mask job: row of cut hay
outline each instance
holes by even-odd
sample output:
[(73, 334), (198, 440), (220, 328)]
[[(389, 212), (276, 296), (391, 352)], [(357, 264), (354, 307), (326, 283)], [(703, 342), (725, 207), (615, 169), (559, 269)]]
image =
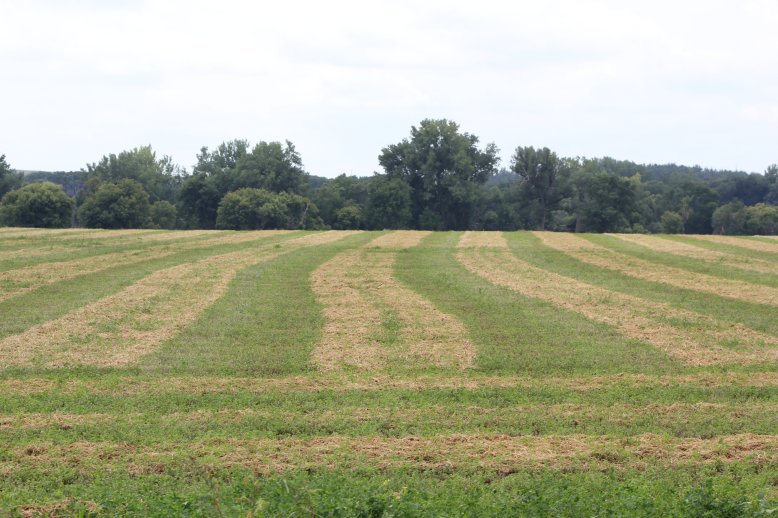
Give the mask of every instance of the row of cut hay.
[(750, 239), (743, 237), (716, 235), (690, 235), (685, 237), (697, 240), (710, 242), (711, 243), (737, 247), (760, 252), (774, 253), (778, 254), (778, 244), (773, 244), (765, 241)]
[(752, 258), (709, 249), (659, 236), (640, 234), (609, 234), (624, 241), (648, 248), (654, 251), (695, 259), (732, 268), (770, 274), (778, 274), (778, 264)]
[(754, 303), (778, 306), (778, 289), (766, 286), (688, 271), (683, 269), (661, 265), (612, 250), (572, 233), (534, 232), (544, 244), (569, 256), (588, 264), (622, 273), (629, 276), (648, 281), (661, 283), (684, 289), (713, 294), (717, 296)]
[(125, 428), (139, 421), (158, 426), (200, 424), (199, 429), (237, 425), (235, 434), (252, 433), (252, 423), (259, 421), (272, 421), (278, 423), (294, 423), (309, 430), (332, 429), (336, 422), (339, 430), (357, 429), (363, 423), (378, 423), (391, 421), (395, 429), (417, 429), (422, 426), (436, 430), (475, 430), (487, 423), (494, 430), (504, 430), (508, 427), (526, 426), (526, 422), (542, 422), (551, 430), (558, 424), (590, 427), (612, 424), (612, 429), (621, 431), (648, 427), (652, 430), (664, 430), (680, 421), (717, 422), (721, 434), (728, 430), (755, 431), (750, 423), (761, 423), (756, 427), (763, 429), (776, 421), (778, 414), (778, 402), (737, 402), (723, 403), (699, 402), (679, 402), (641, 405), (620, 403), (596, 404), (566, 403), (538, 403), (515, 405), (428, 405), (411, 408), (382, 406), (345, 406), (313, 412), (308, 408), (292, 410), (277, 407), (245, 408), (199, 409), (166, 413), (123, 412), (114, 414), (99, 412), (73, 413), (53, 412), (49, 413), (35, 412), (0, 415), (0, 433), (5, 430), (39, 430), (51, 428), (66, 430), (79, 426), (85, 427), (98, 425), (107, 429)]
[(443, 468), (465, 471), (492, 471), (510, 473), (519, 470), (546, 468), (580, 470), (645, 467), (649, 463), (670, 467), (685, 463), (694, 465), (751, 461), (763, 465), (778, 462), (778, 435), (736, 434), (704, 439), (668, 437), (647, 433), (627, 438), (588, 435), (522, 436), (475, 434), (440, 435), (431, 437), (409, 436), (399, 438), (334, 436), (300, 439), (210, 440), (202, 442), (160, 444), (149, 446), (120, 443), (80, 441), (68, 444), (39, 443), (8, 452), (0, 462), (0, 471), (8, 474), (47, 465), (52, 469), (65, 465), (78, 466), (82, 473), (123, 469), (135, 474), (164, 472), (168, 468), (175, 469), (182, 462), (201, 462), (222, 467), (244, 467), (261, 474), (285, 472), (295, 470), (326, 470), (335, 467), (426, 470)]
[(157, 271), (115, 294), (73, 311), (57, 319), (34, 326), (23, 332), (0, 341), (0, 368), (37, 366), (48, 367), (61, 367), (81, 365), (112, 367), (132, 364), (195, 320), (211, 305), (225, 293), (230, 282), (241, 269), (273, 258), (303, 246), (321, 244), (346, 237), (349, 233), (326, 233), (293, 239), (274, 247), (257, 248), (213, 256), (193, 263), (183, 264)]
[[(14, 238), (32, 238), (56, 236), (84, 235), (101, 232), (94, 229), (74, 228), (52, 229), (40, 228), (6, 227), (0, 229), (0, 240)], [(144, 230), (144, 232), (152, 232), (152, 230)]]
[(52, 241), (73, 240), (115, 238), (123, 237), (122, 238), (158, 235), (162, 234), (159, 230), (149, 229), (102, 230), (94, 229), (73, 228), (69, 229), (42, 229), (38, 232), (20, 231), (0, 234), (0, 246), (9, 246), (21, 243), (28, 244), (32, 243), (42, 238), (48, 242)]
[(98, 245), (115, 247), (160, 242), (173, 242), (205, 237), (232, 234), (221, 231), (209, 230), (193, 230), (189, 231), (148, 231), (154, 233), (134, 233), (126, 234), (121, 231), (94, 231), (87, 233), (77, 233), (37, 239), (37, 236), (30, 236), (28, 240), (4, 243), (8, 245), (13, 244), (13, 248), (6, 250), (0, 250), (0, 261), (21, 257), (41, 257), (58, 254), (65, 252), (78, 250), (82, 241), (87, 239), (96, 241), (101, 238), (103, 242)]
[[(515, 257), (509, 250), (506, 242), (489, 237), (489, 244), (477, 244), (478, 236), (471, 233), (466, 240), (459, 241), (471, 246), (458, 248), (457, 258), (467, 269), (491, 282), (514, 290), (526, 296), (541, 299), (562, 308), (580, 313), (593, 320), (613, 326), (626, 336), (651, 344), (689, 365), (708, 365), (726, 363), (755, 363), (773, 361), (778, 357), (778, 339), (752, 330), (738, 324), (734, 325), (718, 321), (707, 316), (592, 285), (536, 267)], [(720, 346), (722, 342), (739, 344), (739, 351)], [(672, 320), (683, 321), (683, 326), (670, 325)]]
[[(334, 370), (349, 366), (365, 370), (384, 369), (390, 362), (445, 367), (466, 368), (472, 365), (474, 348), (467, 338), (464, 326), (459, 320), (438, 310), (431, 302), (398, 282), (393, 274), (397, 251), (415, 246), (428, 234), (424, 232), (398, 231), (380, 236), (363, 247), (341, 253), (318, 268), (311, 276), (312, 287), (323, 307), (325, 323), (322, 335), (312, 354), (313, 363), (321, 370)], [(384, 346), (379, 339), (385, 309), (391, 312), (400, 322), (399, 344), (389, 347)]]
[(333, 392), (403, 390), (461, 390), (499, 389), (536, 390), (546, 388), (584, 392), (618, 387), (648, 389), (674, 387), (683, 387), (689, 390), (728, 387), (748, 387), (763, 388), (778, 387), (778, 372), (713, 372), (676, 375), (616, 374), (605, 375), (550, 377), (486, 376), (439, 376), (419, 375), (412, 378), (372, 374), (368, 376), (349, 377), (342, 374), (275, 378), (190, 376), (177, 376), (148, 379), (133, 377), (102, 379), (71, 379), (60, 381), (44, 378), (12, 378), (0, 380), (0, 392), (8, 396), (20, 396), (49, 393), (70, 394), (133, 395), (147, 393), (163, 394), (170, 393), (227, 393), (310, 392), (329, 391)]
[(282, 230), (278, 231), (268, 231), (236, 233), (214, 238), (153, 246), (121, 252), (106, 253), (70, 260), (42, 263), (26, 267), (7, 270), (0, 273), (0, 302), (46, 285), (67, 280), (82, 275), (96, 273), (109, 268), (129, 265), (149, 260), (164, 258), (181, 252), (225, 245), (232, 245), (260, 240), (269, 237), (288, 233), (292, 231)]

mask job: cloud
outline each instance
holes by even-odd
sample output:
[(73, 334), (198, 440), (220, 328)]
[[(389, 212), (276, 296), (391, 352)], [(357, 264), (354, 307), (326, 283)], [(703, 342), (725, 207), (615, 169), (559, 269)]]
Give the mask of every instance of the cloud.
[(0, 106), (2, 151), (15, 167), (30, 169), (75, 169), (105, 154), (148, 143), (186, 166), (192, 164), (197, 150), (237, 136), (255, 141), (289, 139), (296, 143), (310, 172), (332, 176), (341, 172), (369, 174), (376, 169), (379, 149), (406, 136), (411, 125), (426, 117), (450, 117), (486, 142), (495, 141), (508, 158), (515, 145), (547, 145), (566, 155), (606, 155), (652, 162), (670, 161), (759, 171), (775, 159), (772, 143), (778, 135), (778, 101), (773, 86), (778, 78), (778, 35), (770, 27), (778, 14), (778, 5), (770, 1), (706, 1), (630, 3), (612, 1), (482, 2), (245, 2), (173, 1), (103, 1), (6, 3), (3, 7), (5, 23), (0, 39), (4, 101)]

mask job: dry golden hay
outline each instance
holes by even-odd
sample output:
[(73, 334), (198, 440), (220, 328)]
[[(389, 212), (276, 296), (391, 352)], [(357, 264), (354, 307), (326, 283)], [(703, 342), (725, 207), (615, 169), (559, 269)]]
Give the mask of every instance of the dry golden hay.
[(348, 391), (420, 390), (461, 389), (467, 390), (490, 389), (533, 389), (554, 387), (560, 390), (587, 391), (606, 389), (611, 387), (630, 388), (684, 387), (694, 388), (731, 387), (778, 387), (778, 372), (714, 372), (677, 375), (654, 375), (621, 373), (608, 375), (541, 377), (451, 375), (445, 376), (419, 375), (412, 378), (373, 374), (356, 378), (345, 376), (341, 373), (331, 375), (297, 376), (277, 378), (192, 376), (143, 379), (132, 377), (105, 380), (85, 379), (71, 379), (62, 381), (40, 378), (8, 379), (0, 380), (0, 392), (9, 395), (24, 395), (54, 392), (65, 394), (74, 393), (115, 394), (124, 395), (151, 393), (259, 393), (277, 391), (289, 392)]
[(100, 232), (96, 230), (77, 228), (54, 229), (34, 228), (5, 227), (7, 228), (0, 228), (0, 239), (25, 237), (36, 238), (42, 236), (73, 235), (81, 234), (85, 235)]
[(690, 235), (685, 237), (706, 241), (713, 243), (737, 247), (757, 251), (763, 252), (778, 253), (778, 244), (773, 244), (764, 241), (748, 239), (744, 237), (727, 236), (717, 235)]
[[(178, 265), (155, 272), (117, 293), (71, 312), (57, 319), (34, 326), (23, 332), (0, 340), (0, 367), (37, 365), (51, 367), (80, 365), (121, 366), (133, 363), (190, 324), (226, 292), (230, 282), (240, 270), (302, 247), (321, 242), (316, 234), (281, 244), (278, 248), (268, 246), (213, 256), (196, 262)], [(346, 236), (340, 233), (326, 238), (336, 240)]]
[(437, 405), (408, 408), (397, 408), (393, 406), (359, 407), (346, 406), (320, 411), (246, 408), (202, 409), (148, 416), (142, 413), (120, 413), (116, 414), (96, 413), (73, 414), (57, 413), (28, 413), (0, 415), (0, 430), (39, 429), (53, 428), (68, 429), (80, 426), (114, 426), (139, 420), (158, 419), (164, 423), (209, 423), (214, 426), (230, 423), (234, 424), (259, 419), (273, 419), (285, 422), (302, 421), (310, 425), (320, 426), (337, 422), (341, 424), (391, 420), (395, 425), (423, 423), (428, 425), (447, 426), (453, 418), (465, 425), (473, 425), (485, 419), (497, 426), (539, 419), (549, 422), (574, 419), (578, 420), (609, 421), (623, 426), (642, 421), (646, 415), (664, 419), (664, 424), (678, 418), (689, 419), (692, 415), (697, 419), (708, 419), (715, 417), (732, 421), (776, 415), (778, 403), (765, 403), (739, 402), (726, 404), (705, 402), (677, 402), (668, 404), (654, 404), (642, 405), (626, 404), (538, 403), (509, 406), (491, 406), (473, 405), (448, 407)]
[[(350, 366), (365, 370), (373, 370), (385, 367), (389, 361), (407, 362), (412, 361), (430, 365), (466, 368), (471, 366), (475, 353), (475, 348), (466, 337), (464, 325), (452, 316), (441, 312), (428, 300), (401, 284), (392, 274), (397, 254), (391, 250), (415, 246), (429, 233), (400, 231), (380, 236), (361, 248), (342, 253), (322, 265), (311, 276), (313, 290), (324, 307), (325, 323), (323, 333), (312, 354), (312, 361), (320, 370), (332, 370)], [(399, 338), (400, 343), (388, 348), (379, 342), (383, 311), (388, 311), (396, 315), (402, 326)]]
[(333, 370), (347, 365), (363, 369), (377, 369), (385, 363), (385, 354), (374, 335), (376, 329), (381, 327), (381, 315), (379, 310), (371, 305), (359, 289), (361, 250), (350, 250), (339, 254), (316, 269), (310, 276), (312, 288), (323, 308), (324, 325), (321, 336), (312, 353), (311, 360), (320, 370)]
[(771, 274), (778, 274), (778, 264), (738, 255), (713, 250), (657, 236), (641, 234), (609, 234), (624, 241), (648, 248), (654, 251), (696, 259), (732, 268)]
[[(545, 300), (559, 307), (580, 313), (592, 320), (612, 325), (625, 335), (651, 344), (690, 365), (707, 365), (725, 363), (753, 363), (773, 361), (778, 357), (778, 348), (765, 346), (778, 344), (778, 338), (756, 332), (738, 324), (733, 325), (717, 321), (707, 316), (592, 285), (536, 267), (515, 257), (507, 248), (461, 249), (456, 257), (465, 267), (493, 283), (513, 289), (526, 296)], [(736, 351), (720, 346), (723, 341), (739, 344), (742, 351)], [(674, 321), (682, 321), (682, 327), (669, 324)]]
[(150, 446), (119, 443), (81, 441), (68, 444), (40, 443), (9, 452), (2, 468), (12, 471), (27, 469), (31, 466), (69, 464), (75, 461), (83, 472), (103, 470), (123, 466), (136, 473), (164, 472), (168, 463), (174, 464), (183, 454), (192, 459), (202, 459), (226, 467), (242, 466), (263, 474), (303, 469), (330, 469), (338, 465), (356, 465), (386, 468), (487, 470), (508, 473), (516, 470), (548, 467), (588, 469), (607, 466), (640, 467), (649, 461), (672, 465), (682, 463), (699, 464), (753, 460), (764, 464), (778, 461), (778, 436), (743, 433), (706, 438), (679, 438), (646, 433), (626, 438), (598, 435), (511, 436), (507, 435), (463, 434), (428, 436), (381, 437), (326, 436), (309, 439), (213, 439), (206, 442), (182, 443), (160, 443)]
[(0, 251), (0, 261), (9, 260), (19, 258), (34, 258), (64, 253), (74, 252), (78, 250), (77, 248), (65, 246), (48, 246), (46, 247), (25, 248), (10, 250)]
[(6, 287), (0, 288), (0, 302), (46, 285), (70, 279), (82, 275), (99, 272), (114, 267), (131, 265), (139, 262), (167, 257), (180, 252), (224, 245), (236, 244), (261, 240), (272, 236), (285, 234), (292, 231), (280, 230), (278, 231), (262, 231), (230, 234), (226, 236), (180, 243), (151, 246), (146, 248), (98, 255), (75, 259), (37, 264), (32, 266), (13, 269), (0, 272), (0, 283), (5, 283)]
[(457, 246), (460, 248), (477, 247), (492, 247), (507, 248), (507, 243), (502, 233), (503, 232), (491, 231), (467, 231), (462, 236), (459, 241)]
[(762, 285), (693, 272), (679, 268), (660, 265), (611, 250), (572, 233), (534, 232), (544, 244), (588, 264), (620, 272), (626, 275), (644, 280), (666, 284), (684, 289), (713, 294), (719, 296), (754, 303), (778, 306), (778, 289)]
[(429, 231), (395, 231), (386, 233), (371, 241), (369, 246), (381, 248), (396, 248), (403, 249), (418, 246), (423, 239), (433, 233)]

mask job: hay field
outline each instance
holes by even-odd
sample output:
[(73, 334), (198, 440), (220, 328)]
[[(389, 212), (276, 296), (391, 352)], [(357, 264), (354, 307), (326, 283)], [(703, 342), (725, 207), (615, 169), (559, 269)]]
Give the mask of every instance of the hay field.
[(581, 235), (523, 232), (217, 232), (0, 229), (0, 515), (413, 516), (617, 515), (634, 516), (765, 516), (778, 511), (778, 241), (743, 237)]

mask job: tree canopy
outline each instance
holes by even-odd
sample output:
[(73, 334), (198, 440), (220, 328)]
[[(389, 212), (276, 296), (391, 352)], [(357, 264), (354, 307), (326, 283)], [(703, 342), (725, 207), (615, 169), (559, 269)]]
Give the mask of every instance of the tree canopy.
[[(109, 228), (281, 228), (495, 230), (543, 229), (557, 231), (777, 234), (778, 164), (770, 164), (762, 174), (669, 164), (643, 164), (606, 157), (561, 157), (547, 147), (515, 146), (509, 166), (498, 171), (498, 150), (494, 144), (480, 145), (480, 139), (446, 119), (426, 119), (410, 129), (410, 136), (383, 148), (378, 158), (383, 171), (363, 176), (340, 175), (331, 179), (307, 173), (301, 155), (291, 141), (260, 141), (255, 145), (244, 139), (228, 140), (211, 149), (202, 146), (190, 173), (166, 156), (159, 157), (149, 145), (107, 155), (78, 172), (15, 172), (0, 154), (0, 194), (17, 191), (22, 185), (44, 181), (54, 182), (76, 199), (75, 224)], [(39, 211), (32, 204), (25, 211)], [(6, 221), (23, 221), (15, 216)], [(35, 221), (31, 214), (24, 221)]]
[(424, 119), (418, 127), (412, 126), (410, 138), (384, 148), (379, 157), (379, 162), (389, 178), (403, 181), (409, 186), (411, 201), (411, 227), (416, 229), (461, 230), (469, 228), (477, 201), (479, 188), (495, 171), (498, 150), (494, 144), (489, 144), (482, 150), (478, 148), (478, 136), (460, 132), (457, 123), (444, 119)]
[(8, 226), (62, 228), (71, 226), (71, 221), (75, 204), (74, 199), (66, 194), (61, 186), (48, 182), (40, 182), (26, 185), (20, 188), (7, 193), (0, 202), (0, 223)]

